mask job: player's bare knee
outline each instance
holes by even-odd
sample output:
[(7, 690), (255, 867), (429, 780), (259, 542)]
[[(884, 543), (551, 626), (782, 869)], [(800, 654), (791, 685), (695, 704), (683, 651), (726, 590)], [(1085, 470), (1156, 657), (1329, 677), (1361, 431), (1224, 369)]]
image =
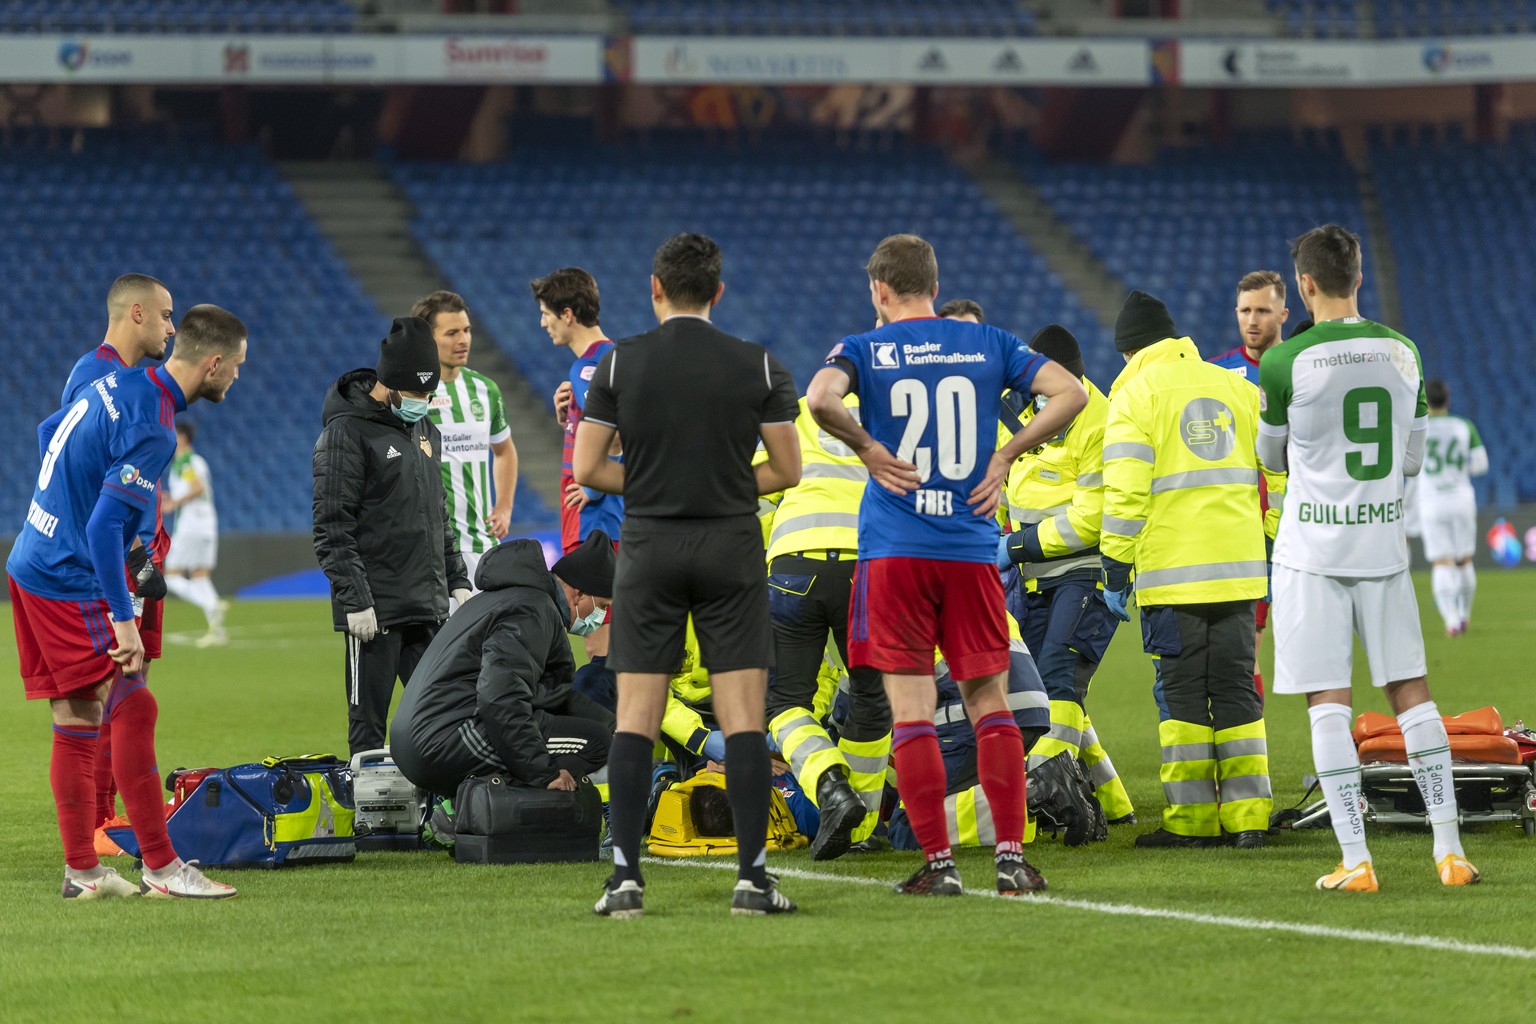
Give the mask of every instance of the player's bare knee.
[(96, 728), (101, 725), (103, 709), (102, 701), (98, 698), (71, 698), (57, 699), (50, 702), (54, 726)]
[(1412, 708), (1431, 701), (1432, 697), (1425, 677), (1421, 676), (1415, 678), (1388, 682), (1384, 688), (1387, 699), (1395, 714), (1400, 714)]

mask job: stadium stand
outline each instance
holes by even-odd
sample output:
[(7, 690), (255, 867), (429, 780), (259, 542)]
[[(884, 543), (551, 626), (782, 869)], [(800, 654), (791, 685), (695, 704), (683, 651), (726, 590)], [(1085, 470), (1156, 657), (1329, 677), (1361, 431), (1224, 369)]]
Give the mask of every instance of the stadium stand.
[[(1208, 358), (1237, 346), (1233, 287), (1243, 272), (1275, 268), (1290, 277), (1289, 239), (1317, 224), (1336, 221), (1360, 230), (1364, 222), (1356, 178), (1331, 135), (1298, 146), (1288, 134), (1247, 136), (1229, 145), (1164, 150), (1154, 164), (1136, 166), (1047, 162), (1031, 150), (1015, 149), (1016, 163), (1058, 214), (1128, 288), (1141, 288), (1166, 301), (1180, 331), (1192, 336)], [(1374, 281), (1368, 273), (1360, 298), (1366, 312), (1379, 308)], [(1291, 301), (1291, 324), (1305, 317), (1303, 306)]]
[(331, 33), (352, 31), (357, 17), (357, 8), (347, 0), (0, 0), (0, 33), (228, 33)]
[(580, 264), (594, 273), (602, 290), (602, 325), (616, 339), (654, 325), (647, 286), (651, 254), (662, 239), (679, 230), (700, 230), (716, 238), (724, 250), (726, 291), (718, 317), (726, 329), (769, 345), (804, 388), (837, 338), (873, 326), (863, 265), (879, 238), (894, 231), (914, 230), (935, 243), (941, 266), (941, 298), (971, 296), (984, 304), (989, 320), (1027, 335), (1054, 319), (1080, 334), (1093, 365), (1104, 367), (1114, 354), (1107, 334), (967, 177), (932, 148), (899, 144), (873, 152), (784, 140), (738, 151), (677, 140), (640, 148), (523, 147), (507, 162), (477, 165), (398, 162), (392, 171), (419, 211), (413, 227), (428, 254), (472, 304), (538, 392), (550, 394), (568, 372), (569, 354), (550, 345), (525, 282), (561, 265)]
[(1536, 27), (1536, 0), (1265, 0), (1266, 9), (1281, 20), (1287, 35), (1320, 38), (1353, 38), (1365, 36), (1384, 38), (1420, 38), (1455, 36), (1499, 35), (1529, 31)]
[(792, 0), (768, 5), (747, 0), (612, 0), (613, 7), (625, 15), (631, 32), (640, 34), (779, 35), (830, 36), (854, 35), (937, 36), (1018, 36), (1034, 34), (1034, 15), (1015, 0), (955, 0), (940, 5), (925, 0)]
[(1470, 417), (1481, 431), (1491, 458), (1490, 476), (1480, 484), (1480, 499), (1503, 504), (1536, 500), (1536, 454), (1526, 442), (1536, 431), (1536, 379), (1513, 368), (1529, 364), (1530, 336), (1525, 302), (1530, 289), (1531, 267), (1515, 254), (1527, 251), (1536, 229), (1536, 122), (1513, 125), (1507, 143), (1467, 142), (1404, 146), (1387, 132), (1374, 132), (1371, 162), (1396, 258), (1405, 332), (1418, 343), (1429, 376), (1444, 377), (1451, 389), (1453, 411)]
[[(83, 130), (61, 151), (49, 147), (47, 136), (22, 136), (0, 150), (0, 191), (8, 197), (7, 230), (0, 234), (0, 267), (27, 304), (16, 326), (36, 332), (25, 357), (28, 373), (0, 383), (0, 393), (29, 430), (58, 407), (60, 391), (74, 360), (102, 339), (106, 288), (117, 275), (130, 270), (154, 273), (169, 285), (179, 314), (199, 302), (214, 302), (240, 315), (252, 333), (251, 357), (228, 401), (216, 411), (199, 404), (188, 415), (202, 427), (197, 442), (213, 469), (222, 529), (261, 531), (308, 531), (311, 519), (310, 451), (320, 428), (320, 407), (326, 383), (350, 367), (370, 365), (387, 324), (304, 213), (277, 171), (254, 147), (230, 147), (180, 133), (172, 147), (163, 130)], [(38, 450), (30, 440), (0, 450), (0, 472), (9, 480), (31, 480), (37, 473)], [(0, 523), (20, 523), (29, 495), (26, 487), (12, 487), (0, 501)], [(519, 490), (519, 520), (546, 523), (554, 517), (532, 493)]]

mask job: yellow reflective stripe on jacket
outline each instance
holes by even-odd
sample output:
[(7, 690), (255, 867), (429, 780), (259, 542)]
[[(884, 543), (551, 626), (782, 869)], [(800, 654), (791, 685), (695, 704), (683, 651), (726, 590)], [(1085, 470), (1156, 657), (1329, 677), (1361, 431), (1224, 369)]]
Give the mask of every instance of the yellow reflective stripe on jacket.
[(1148, 605), (1242, 600), (1263, 597), (1267, 589), (1263, 527), (1258, 498), (1259, 467), (1255, 447), (1258, 419), (1258, 394), (1245, 378), (1203, 361), (1189, 338), (1169, 338), (1136, 352), (1111, 389), (1103, 449), (1105, 488), (1100, 548), (1104, 556), (1134, 565), (1137, 603)]
[[(801, 451), (802, 467), (800, 483), (782, 493), (767, 539), (767, 559), (809, 550), (857, 550), (858, 510), (868, 478), (868, 470), (846, 445), (822, 431), (809, 412), (807, 401), (802, 397), (795, 425)], [(857, 397), (849, 394), (843, 402), (857, 417)]]

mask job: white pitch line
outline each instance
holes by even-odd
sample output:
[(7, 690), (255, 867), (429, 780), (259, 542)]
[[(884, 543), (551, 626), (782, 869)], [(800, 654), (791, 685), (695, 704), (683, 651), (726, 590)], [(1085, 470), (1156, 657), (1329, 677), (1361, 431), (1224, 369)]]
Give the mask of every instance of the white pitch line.
[[(1046, 895), (1021, 898), (1009, 897), (1009, 901), (1027, 905), (1047, 905), (1110, 915), (1162, 919), (1256, 931), (1270, 931), (1324, 938), (1439, 950), (1474, 955), (1536, 960), (1536, 948), (1470, 942), (1437, 936), (1375, 931), (1255, 918), (1199, 913), (1163, 908), (1072, 899)], [(771, 872), (780, 877), (887, 888), (892, 885), (891, 880), (775, 867)], [(715, 862), (692, 859), (646, 857), (642, 860), (648, 864), (736, 871), (736, 862)], [(994, 890), (966, 889), (966, 895), (989, 898), (1001, 898)]]

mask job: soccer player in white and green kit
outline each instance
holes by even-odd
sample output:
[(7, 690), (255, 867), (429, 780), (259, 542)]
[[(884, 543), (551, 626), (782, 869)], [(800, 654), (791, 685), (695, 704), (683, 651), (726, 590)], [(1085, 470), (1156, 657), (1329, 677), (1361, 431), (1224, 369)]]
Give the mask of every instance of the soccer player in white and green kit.
[(442, 471), (447, 503), (447, 515), (472, 582), (479, 559), (507, 536), (517, 480), (518, 456), (507, 421), (500, 389), (492, 379), (467, 368), (473, 332), (464, 299), (452, 291), (438, 290), (418, 301), (410, 312), (431, 325), (440, 360), (440, 381), (430, 403), (429, 415), (442, 434)]
[(1488, 472), (1488, 455), (1476, 427), (1469, 420), (1449, 414), (1449, 390), (1444, 381), (1432, 378), (1426, 385), (1429, 415), (1424, 464), (1417, 489), (1417, 508), (1425, 557), (1432, 563), (1431, 576), (1433, 596), (1449, 637), (1461, 636), (1468, 628), (1477, 577), (1472, 562), (1476, 544), (1476, 497), (1470, 478)]
[(1424, 451), (1427, 409), (1420, 357), (1412, 341), (1359, 315), (1361, 255), (1358, 237), (1336, 224), (1313, 229), (1296, 240), (1292, 249), (1298, 292), (1316, 322), (1310, 330), (1263, 353), (1260, 365), (1261, 407), (1258, 450), (1266, 469), (1290, 474), (1273, 560), (1273, 612), (1276, 670), (1274, 693), (1307, 694), (1315, 765), (1342, 855), (1340, 865), (1315, 883), (1320, 890), (1374, 892), (1379, 888), (1364, 835), (1365, 804), (1358, 755), (1351, 736), (1352, 641), (1358, 635), (1368, 660), (1373, 685), (1384, 688), (1404, 737), (1408, 761), (1433, 830), (1433, 856), (1440, 882), (1451, 887), (1476, 883), (1480, 874), (1462, 852), (1447, 730), (1427, 687), (1424, 646), (1408, 559), (1403, 498), (1405, 477), (1419, 473)]

